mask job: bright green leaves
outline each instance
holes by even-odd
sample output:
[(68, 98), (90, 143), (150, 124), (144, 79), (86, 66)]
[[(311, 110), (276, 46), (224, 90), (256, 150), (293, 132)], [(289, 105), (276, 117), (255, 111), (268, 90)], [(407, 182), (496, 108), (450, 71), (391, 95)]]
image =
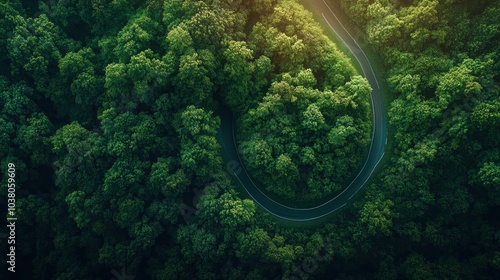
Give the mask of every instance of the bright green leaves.
[(242, 41), (230, 41), (226, 49), (223, 54), (225, 61), (223, 72), (224, 72), (225, 79), (224, 83), (228, 85), (224, 97), (225, 101), (233, 108), (243, 110), (251, 102), (250, 95), (257, 94), (257, 89), (254, 81), (256, 66), (254, 61), (253, 63), (253, 51), (248, 48), (246, 42)]
[(443, 45), (447, 30), (439, 28), (444, 22), (438, 18), (437, 9), (438, 1), (434, 0), (424, 0), (410, 6), (406, 6), (396, 9), (384, 1), (376, 1), (370, 4), (365, 1), (360, 1), (364, 7), (359, 9), (366, 11), (366, 16), (369, 20), (367, 31), (369, 39), (373, 43), (380, 49), (389, 46), (396, 46), (400, 49), (415, 50), (421, 50), (431, 43)]
[(489, 101), (482, 103), (475, 107), (471, 115), (471, 120), (481, 131), (492, 130), (496, 128), (500, 127), (500, 100), (492, 100), (494, 101)]
[(142, 113), (138, 115), (133, 114), (129, 112), (118, 114), (115, 109), (109, 109), (104, 111), (99, 118), (101, 121), (104, 134), (109, 141), (107, 145), (108, 152), (113, 155), (120, 157), (126, 157), (130, 152), (144, 159), (149, 159), (149, 157), (152, 153), (156, 153), (156, 146), (162, 139), (158, 134), (159, 132), (155, 123), (151, 116)]
[[(60, 161), (55, 163), (57, 176), (56, 183), (60, 190), (57, 197), (68, 205), (70, 216), (84, 234), (109, 235), (112, 231), (116, 234), (118, 242), (106, 242), (102, 245), (98, 245), (95, 249), (100, 251), (100, 261), (126, 264), (132, 262), (136, 255), (119, 255), (127, 250), (137, 255), (150, 248), (163, 229), (159, 221), (163, 222), (169, 219), (176, 219), (176, 215), (172, 215), (173, 209), (178, 210), (173, 203), (175, 198), (165, 202), (173, 206), (161, 208), (157, 203), (147, 203), (153, 197), (160, 198), (159, 194), (171, 195), (182, 192), (187, 180), (176, 173), (170, 176), (175, 167), (173, 163), (161, 161), (151, 167), (150, 160), (158, 150), (157, 146), (161, 138), (156, 135), (157, 131), (154, 121), (146, 114), (135, 115), (130, 112), (118, 113), (113, 108), (104, 111), (100, 117), (102, 131), (98, 134), (87, 130), (75, 122), (64, 126), (51, 138), (55, 152)], [(126, 241), (118, 236), (128, 236)], [(148, 218), (146, 213), (150, 214), (153, 218)], [(149, 174), (151, 183), (147, 181)], [(180, 190), (169, 190), (176, 188)]]
[[(198, 210), (193, 222), (188, 226), (180, 226), (177, 236), (177, 240), (182, 246), (182, 253), (189, 263), (202, 259), (207, 264), (215, 263), (228, 254), (233, 246), (238, 246), (237, 239), (244, 243), (248, 243), (237, 236), (246, 228), (249, 228), (255, 221), (256, 204), (252, 201), (247, 199), (240, 199), (233, 190), (225, 191), (221, 194), (221, 190), (218, 185), (225, 185), (225, 188), (229, 188), (230, 182), (228, 178), (224, 177), (205, 189), (198, 203)], [(258, 236), (253, 237), (258, 240), (265, 237), (266, 233), (258, 232)], [(265, 248), (265, 244), (257, 244), (262, 247)], [(240, 251), (239, 246), (234, 249)]]
[(21, 16), (16, 17), (17, 24), (13, 36), (8, 42), (9, 56), (12, 62), (12, 70), (18, 73), (21, 71), (27, 71), (36, 77), (41, 78), (42, 75), (46, 74), (49, 61), (53, 63), (58, 61), (60, 57), (59, 51), (56, 45), (58, 40), (58, 32), (57, 27), (48, 20), (46, 16), (35, 19), (24, 20)]
[(220, 10), (220, 14), (216, 14), (215, 11), (208, 9), (203, 9), (185, 22), (186, 29), (187, 29), (193, 39), (194, 44), (200, 49), (207, 49), (213, 51), (219, 48), (221, 44), (227, 36), (227, 30), (232, 29), (232, 21), (234, 16), (224, 10)]
[[(312, 15), (293, 1), (279, 1), (273, 7), (273, 12), (268, 16), (263, 17), (253, 25), (248, 42), (248, 47), (254, 51), (254, 56), (264, 55), (270, 59), (277, 74), (288, 72), (295, 76), (302, 70), (311, 71), (320, 88), (330, 89), (335, 88), (343, 84), (355, 73), (354, 69), (347, 59), (341, 54), (335, 45), (323, 35), (321, 30), (312, 17)], [(299, 75), (304, 86), (308, 87), (316, 84), (308, 76), (305, 80)]]
[[(391, 15), (384, 16), (378, 21), (369, 25), (367, 30), (370, 40), (376, 44), (382, 46), (386, 44), (390, 44), (394, 38), (400, 38), (401, 34), (401, 30), (403, 23), (395, 14), (389, 14)], [(379, 11), (373, 8), (372, 13), (377, 13), (373, 16), (379, 17), (382, 16), (378, 13), (383, 11)]]
[(118, 33), (116, 41), (117, 46), (114, 49), (114, 53), (121, 63), (127, 63), (131, 57), (158, 44), (154, 42), (160, 31), (160, 26), (154, 19), (150, 18), (146, 12), (143, 12), (132, 18), (124, 28)]
[(438, 16), (437, 7), (439, 3), (437, 0), (425, 0), (420, 2), (419, 2), (417, 6), (412, 6), (401, 10), (401, 18), (403, 22), (403, 28), (406, 34), (409, 34), (410, 39), (410, 46), (415, 48), (420, 49), (432, 42), (438, 45), (444, 43), (447, 29), (440, 28), (440, 25), (444, 23)]
[(189, 55), (184, 55), (180, 57), (179, 64), (178, 73), (175, 80), (174, 85), (177, 94), (181, 96), (185, 100), (185, 104), (190, 104), (201, 105), (207, 102), (207, 99), (211, 96), (213, 89), (213, 83), (210, 77), (213, 72), (215, 64), (213, 53), (207, 51), (202, 51)]
[(500, 195), (500, 165), (496, 163), (492, 162), (485, 162), (481, 167), (478, 173), (479, 179), (480, 181), (491, 195), (490, 194), (491, 199), (496, 205), (500, 204), (499, 193)]
[(221, 208), (219, 213), (221, 218), (220, 222), (224, 227), (236, 229), (235, 228), (241, 225), (249, 224), (253, 221), (253, 217), (255, 213), (256, 209), (255, 203), (251, 200), (246, 199), (242, 200), (237, 198), (233, 195), (229, 193), (225, 193), (219, 198), (220, 208)]
[(285, 33), (279, 32), (277, 28), (265, 26), (258, 22), (254, 27), (251, 35), (251, 43), (256, 45), (260, 52), (271, 58), (278, 71), (283, 72), (296, 70), (298, 65), (301, 65), (305, 58), (305, 48), (303, 42), (294, 35), (289, 36)]
[(109, 64), (106, 68), (106, 81), (105, 86), (107, 89), (107, 95), (111, 98), (118, 98), (120, 95), (123, 89), (127, 87), (128, 81), (126, 75), (126, 66), (122, 64)]
[(482, 91), (482, 87), (477, 80), (476, 76), (472, 75), (471, 70), (467, 66), (467, 61), (465, 61), (458, 67), (452, 68), (448, 73), (444, 74), (440, 80), (440, 82), (436, 89), (436, 95), (439, 101), (438, 101), (441, 106), (445, 108), (450, 103), (454, 101), (473, 96), (478, 94)]
[(174, 158), (158, 158), (157, 162), (154, 163), (151, 167), (151, 172), (148, 179), (148, 187), (154, 192), (161, 192), (166, 197), (176, 197), (185, 191), (190, 182), (183, 169), (176, 169), (175, 160)]
[(252, 164), (256, 166), (256, 168), (261, 168), (266, 169), (274, 160), (272, 156), (272, 148), (267, 141), (260, 139), (254, 139), (256, 140), (246, 141), (241, 145), (242, 153), (252, 158), (251, 160)]
[(353, 100), (350, 105), (355, 112), (353, 115), (355, 117), (359, 117), (363, 119), (368, 117), (370, 113), (369, 102), (366, 101), (370, 99), (372, 89), (366, 79), (357, 75), (352, 77), (350, 81), (349, 81), (343, 86), (339, 90), (345, 90), (348, 96)]
[(276, 235), (272, 240), (268, 249), (264, 256), (268, 260), (279, 264), (286, 269), (290, 268), (292, 264), (295, 259), (295, 251), (293, 245), (285, 244), (285, 240), (283, 236)]
[(382, 192), (378, 192), (374, 194), (371, 193), (367, 194), (366, 202), (362, 209), (360, 210), (361, 222), (367, 226), (368, 232), (372, 235), (382, 234), (385, 235), (390, 235), (392, 230), (393, 220), (394, 215), (391, 209), (394, 204), (390, 199), (386, 199)]
[(248, 71), (252, 72), (252, 67), (249, 67), (248, 64), (253, 58), (253, 51), (248, 48), (246, 42), (242, 41), (230, 41), (227, 48), (224, 52), (224, 57), (226, 60), (226, 64), (224, 65), (225, 73), (233, 77), (243, 76), (243, 71)]
[(310, 88), (316, 84), (315, 78), (310, 70), (303, 70), (296, 76), (286, 73), (282, 74), (282, 80), (273, 83), (268, 93), (254, 109), (250, 109), (242, 119), (243, 142), (241, 144), (241, 151), (247, 166), (267, 190), (289, 199), (311, 200), (337, 191), (345, 175), (351, 173), (361, 158), (352, 155), (361, 155), (369, 142), (369, 110), (368, 99), (372, 89), (364, 78), (357, 76), (334, 92), (328, 90), (322, 91)]
[(298, 178), (299, 176), (299, 171), (297, 167), (287, 155), (282, 154), (277, 157), (275, 164), (275, 169), (278, 173), (279, 177), (284, 178), (282, 179), (287, 178), (287, 179), (292, 181), (293, 183), (293, 180)]
[(220, 124), (220, 121), (218, 119), (211, 116), (211, 112), (209, 113), (205, 112), (203, 109), (192, 106), (188, 106), (184, 112), (183, 111), (180, 118), (180, 122), (178, 126), (178, 133), (183, 137), (195, 138), (200, 135), (204, 134), (213, 136), (217, 133), (217, 128)]
[(373, 2), (369, 0), (355, 0), (351, 1), (341, 1), (341, 3), (342, 9), (348, 13), (350, 18), (357, 24), (361, 26), (365, 27), (368, 19), (370, 18), (368, 17), (367, 17), (369, 5)]
[[(0, 4), (0, 59), (3, 64), (0, 83), (0, 159), (16, 162), (23, 193), (37, 192), (18, 201), (25, 225), (33, 233), (22, 240), (29, 252), (35, 252), (33, 278), (47, 278), (45, 267), (52, 267), (56, 278), (88, 279), (102, 276), (102, 269), (125, 268), (130, 275), (137, 274), (145, 259), (151, 269), (143, 272), (148, 277), (214, 279), (261, 279), (269, 271), (274, 276), (305, 254), (301, 242), (305, 235), (297, 235), (267, 221), (251, 199), (241, 199), (228, 178), (221, 178), (222, 159), (216, 135), (220, 121), (213, 114), (216, 102), (223, 102), (242, 115), (251, 109), (258, 131), (242, 147), (255, 158), (254, 165), (278, 182), (284, 182), (281, 192), (293, 193), (302, 165), (315, 174), (304, 183), (314, 186), (313, 196), (320, 197), (323, 189), (334, 189), (334, 182), (320, 179), (332, 170), (321, 165), (332, 165), (324, 151), (330, 146), (324, 138), (338, 117), (346, 115), (356, 101), (353, 91), (332, 92), (351, 78), (353, 69), (321, 32), (309, 13), (290, 1), (261, 0), (253, 1), (131, 1), (73, 0), (32, 3), (28, 1), (11, 0)], [(189, 200), (197, 212), (188, 226), (183, 226), (179, 211)]]
[(170, 74), (170, 70), (165, 62), (159, 59), (160, 58), (149, 49), (132, 57), (130, 62), (128, 65), (128, 76), (133, 82), (134, 89), (136, 94), (142, 97), (141, 100), (148, 104), (149, 104), (153, 101), (144, 96), (152, 93), (150, 92), (159, 88), (163, 88), (166, 86), (168, 77)]
[(187, 170), (197, 175), (201, 180), (207, 180), (206, 176), (207, 176), (221, 164), (220, 155), (220, 148), (219, 144), (214, 137), (206, 136), (199, 136), (195, 142), (189, 142), (183, 145), (181, 153), (181, 166)]
[(310, 129), (314, 131), (320, 129), (325, 124), (325, 120), (319, 108), (316, 104), (312, 104), (307, 107), (307, 108), (303, 113), (303, 117), (302, 126), (307, 129)]
[(240, 259), (248, 259), (259, 258), (268, 248), (271, 242), (271, 238), (269, 236), (267, 232), (260, 228), (255, 228), (253, 229), (247, 229), (246, 232), (240, 232), (237, 236), (237, 243), (235, 243), (236, 256)]
[(132, 109), (137, 107), (139, 102), (150, 105), (155, 101), (158, 96), (160, 91), (166, 87), (168, 78), (172, 71), (165, 62), (150, 50), (146, 50), (132, 57), (128, 64), (114, 63), (107, 65), (106, 70), (105, 89), (106, 87), (106, 98), (113, 106), (118, 107), (122, 106), (126, 108)]
[(335, 147), (342, 147), (346, 142), (350, 136), (356, 133), (356, 129), (354, 127), (354, 122), (351, 116), (346, 115), (339, 118), (336, 123), (335, 127), (332, 128), (328, 134), (328, 142)]
[[(254, 222), (254, 217), (256, 210), (256, 206), (254, 201), (247, 199), (240, 199), (234, 190), (223, 190), (221, 195), (221, 189), (216, 185), (218, 184), (231, 184), (227, 178), (223, 178), (205, 189), (203, 194), (200, 199), (198, 205), (200, 220), (209, 224), (215, 227), (218, 225), (224, 226), (224, 231), (229, 234), (233, 234), (235, 231), (240, 230)], [(229, 185), (225, 185), (225, 189), (229, 187)]]
[(316, 78), (315, 78), (314, 74), (311, 69), (304, 69), (306, 70), (301, 70), (296, 77), (297, 81), (293, 82), (298, 86), (302, 86), (306, 88), (313, 88), (316, 86), (317, 82)]
[(10, 39), (9, 37), (7, 47), (10, 60), (12, 73), (16, 75), (20, 74), (27, 75), (34, 79), (37, 89), (50, 97), (52, 93), (47, 88), (50, 83), (50, 78), (57, 68), (58, 63), (65, 51), (74, 49), (76, 44), (67, 38), (60, 32), (59, 28), (49, 21), (45, 15), (42, 15), (36, 19), (28, 18), (26, 20), (19, 16), (16, 17), (16, 26)]
[(212, 112), (206, 112), (202, 109), (192, 106), (188, 106), (185, 111), (181, 113), (179, 120), (175, 125), (181, 141), (181, 166), (191, 174), (195, 174), (201, 180), (207, 180), (209, 176), (221, 165), (222, 161), (220, 154), (220, 146), (215, 137), (220, 121), (219, 119), (212, 117)]
[(68, 80), (75, 79), (79, 74), (83, 72), (94, 73), (94, 64), (92, 60), (95, 55), (91, 48), (84, 48), (76, 52), (71, 52), (67, 53), (64, 57), (59, 60), (59, 70), (60, 74), (63, 79)]
[(169, 51), (173, 52), (177, 57), (186, 54), (190, 54), (194, 52), (194, 47), (192, 37), (186, 29), (184, 25), (179, 25), (173, 29), (168, 33), (166, 43), (167, 41)]
[(68, 155), (75, 153), (79, 153), (75, 157), (83, 156), (87, 154), (88, 150), (93, 148), (93, 144), (97, 143), (98, 139), (98, 135), (94, 133), (87, 130), (77, 123), (74, 122), (70, 124), (63, 127), (57, 131), (55, 135), (51, 139), (53, 146), (54, 152), (59, 154), (63, 154), (68, 153)]
[(302, 150), (302, 152), (300, 160), (302, 164), (308, 164), (312, 165), (315, 161), (316, 160), (315, 153), (314, 149), (311, 147), (304, 147)]

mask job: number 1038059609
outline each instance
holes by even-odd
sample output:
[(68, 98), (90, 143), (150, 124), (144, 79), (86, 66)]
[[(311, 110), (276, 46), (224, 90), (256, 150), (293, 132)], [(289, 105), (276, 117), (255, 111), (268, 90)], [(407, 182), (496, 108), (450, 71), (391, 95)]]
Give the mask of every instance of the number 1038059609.
[(8, 186), (7, 184), (8, 190), (7, 198), (8, 208), (8, 215), (11, 217), (15, 217), (15, 197), (16, 183), (15, 179), (16, 173), (15, 164), (13, 163), (9, 163), (8, 166), (7, 180)]

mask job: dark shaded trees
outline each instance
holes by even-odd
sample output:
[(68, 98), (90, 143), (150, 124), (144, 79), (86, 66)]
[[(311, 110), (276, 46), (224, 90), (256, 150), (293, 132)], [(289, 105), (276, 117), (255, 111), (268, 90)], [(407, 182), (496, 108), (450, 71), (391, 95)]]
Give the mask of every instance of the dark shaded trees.
[[(122, 269), (139, 279), (244, 279), (305, 278), (455, 279), (496, 278), (500, 265), (497, 217), (500, 173), (498, 80), (500, 72), (498, 34), (499, 1), (341, 1), (349, 17), (364, 30), (386, 68), (387, 87), (395, 96), (388, 111), (393, 134), (389, 141), (394, 150), (384, 170), (351, 205), (315, 228), (295, 228), (277, 223), (248, 198), (222, 172), (221, 148), (216, 138), (220, 120), (215, 115), (219, 102), (229, 106), (238, 115), (238, 139), (249, 170), (276, 193), (311, 200), (336, 191), (357, 167), (369, 141), (369, 84), (359, 76), (344, 55), (326, 38), (309, 13), (294, 1), (255, 0), (249, 1), (48, 1), (37, 3), (13, 0), (0, 3), (0, 160), (3, 167), (9, 162), (16, 163), (19, 256), (23, 279), (110, 279), (112, 269)], [(5, 175), (0, 188), (6, 192)]]

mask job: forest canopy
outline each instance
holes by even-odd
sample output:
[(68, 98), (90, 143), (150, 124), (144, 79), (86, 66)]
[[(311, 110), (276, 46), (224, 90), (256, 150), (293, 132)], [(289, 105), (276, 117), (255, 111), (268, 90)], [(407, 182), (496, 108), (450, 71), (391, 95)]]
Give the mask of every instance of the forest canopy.
[[(266, 191), (290, 201), (300, 198), (311, 201), (338, 192), (358, 169), (369, 145), (371, 122), (369, 102), (371, 90), (366, 80), (357, 74), (350, 60), (325, 36), (315, 17), (294, 0), (139, 0), (135, 1), (73, 0), (45, 1), (0, 0), (0, 135), (1, 193), (8, 194), (6, 168), (10, 162), (16, 166), (16, 238), (17, 276), (23, 279), (112, 279), (124, 274), (140, 279), (497, 279), (500, 274), (500, 226), (498, 218), (500, 198), (500, 0), (427, 0), (357, 0), (327, 1), (354, 37), (367, 39), (363, 45), (374, 64), (389, 100), (387, 109), (390, 129), (385, 165), (345, 208), (313, 225), (296, 227), (273, 218), (242, 192), (225, 170), (218, 133), (222, 122), (217, 112), (224, 105), (236, 114), (237, 142), (246, 167)], [(0, 200), (1, 213), (6, 216), (6, 199)], [(1, 279), (12, 276), (3, 268)]]
[[(309, 12), (294, 1), (77, 1), (69, 0), (34, 3), (26, 1), (2, 1), (0, 54), (2, 66), (0, 82), (2, 136), (1, 149), (2, 166), (12, 161), (19, 169), (18, 201), (23, 229), (31, 234), (20, 235), (22, 265), (29, 267), (34, 278), (75, 279), (101, 278), (112, 269), (125, 267), (128, 272), (158, 279), (213, 278), (218, 274), (239, 278), (261, 255), (271, 267), (249, 274), (253, 277), (289, 268), (294, 260), (321, 249), (319, 243), (306, 250), (300, 244), (287, 241), (283, 235), (266, 217), (253, 201), (240, 196), (233, 182), (224, 173), (221, 147), (217, 137), (221, 118), (215, 113), (221, 105), (228, 106), (239, 119), (238, 137), (242, 142), (242, 155), (247, 161), (247, 149), (255, 149), (254, 128), (259, 126), (268, 131), (266, 140), (271, 150), (269, 162), (258, 163), (248, 159), (249, 166), (282, 174), (268, 182), (267, 189), (285, 197), (284, 188), (295, 189), (285, 198), (294, 198), (306, 194), (308, 199), (316, 199), (339, 190), (344, 179), (357, 169), (369, 140), (370, 124), (368, 101), (371, 89), (365, 79), (358, 76), (350, 62), (324, 34)], [(198, 192), (196, 216), (186, 224), (186, 209), (194, 190)], [(282, 181), (302, 168), (312, 176), (293, 181)], [(218, 262), (242, 261), (242, 266), (221, 270)], [(281, 115), (270, 112), (256, 116), (265, 107), (280, 107)], [(191, 272), (186, 268), (205, 260)], [(139, 271), (147, 264), (149, 271)]]

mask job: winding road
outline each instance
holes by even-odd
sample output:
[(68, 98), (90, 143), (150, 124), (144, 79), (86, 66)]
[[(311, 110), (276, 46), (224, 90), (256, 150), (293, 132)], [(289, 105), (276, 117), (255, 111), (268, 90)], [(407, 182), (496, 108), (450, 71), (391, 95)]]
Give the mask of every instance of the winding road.
[(372, 114), (373, 118), (372, 139), (368, 155), (363, 167), (355, 178), (340, 194), (328, 201), (315, 207), (307, 208), (294, 208), (278, 203), (266, 195), (252, 180), (243, 165), (237, 149), (234, 132), (234, 122), (232, 113), (228, 108), (224, 108), (220, 111), (221, 125), (219, 136), (228, 171), (235, 176), (248, 193), (260, 207), (271, 214), (282, 219), (292, 221), (311, 221), (327, 215), (345, 206), (348, 202), (365, 184), (371, 176), (384, 155), (387, 142), (387, 128), (381, 92), (377, 79), (368, 58), (356, 41), (344, 27), (327, 3), (323, 0), (309, 0), (316, 11), (323, 11), (322, 16), (330, 27), (350, 50), (361, 67), (364, 76), (369, 82), (373, 90), (371, 96)]

